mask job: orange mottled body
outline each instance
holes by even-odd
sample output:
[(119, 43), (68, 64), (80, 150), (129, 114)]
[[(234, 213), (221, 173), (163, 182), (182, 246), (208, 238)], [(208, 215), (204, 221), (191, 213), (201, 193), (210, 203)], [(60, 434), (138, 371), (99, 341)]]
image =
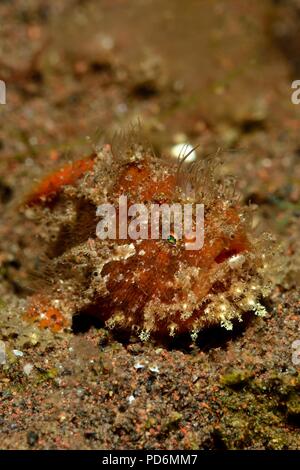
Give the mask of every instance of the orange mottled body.
[(34, 205), (43, 201), (48, 201), (58, 195), (62, 188), (68, 185), (72, 185), (88, 171), (92, 169), (94, 164), (94, 155), (91, 155), (82, 159), (69, 163), (43, 178), (41, 182), (37, 186), (27, 197), (25, 203), (27, 205)]
[[(183, 303), (189, 293), (176, 285), (174, 281), (180, 265), (185, 265), (191, 268), (197, 268), (201, 270), (190, 290), (199, 298), (204, 298), (209, 292), (214, 282), (214, 274), (218, 269), (220, 264), (230, 257), (251, 249), (251, 245), (242, 226), (237, 226), (231, 236), (217, 232), (216, 222), (222, 218), (233, 225), (239, 221), (236, 207), (225, 212), (216, 205), (210, 213), (205, 216), (205, 229), (206, 233), (204, 245), (200, 250), (186, 250), (182, 242), (178, 241), (178, 246), (171, 246), (166, 240), (162, 243), (155, 240), (141, 240), (138, 246), (137, 253), (124, 261), (112, 261), (106, 264), (101, 273), (108, 278), (107, 285), (109, 293), (89, 308), (89, 312), (97, 315), (100, 309), (102, 317), (109, 318), (111, 311), (136, 311), (135, 316), (141, 315), (148, 302), (155, 298), (163, 304), (169, 304), (178, 295)], [(140, 168), (130, 165), (124, 170), (114, 189), (113, 194), (127, 194), (130, 201), (134, 201), (162, 203), (172, 203), (176, 189), (176, 179), (174, 175), (169, 175), (159, 181), (153, 181), (149, 167), (144, 163)], [(190, 318), (185, 321), (181, 319), (180, 328), (182, 332), (190, 329), (195, 316), (203, 314), (203, 307)], [(167, 326), (165, 321), (159, 325), (159, 331), (164, 332)], [(118, 240), (121, 245), (129, 241)], [(138, 256), (142, 252), (144, 256)]]
[[(261, 293), (263, 262), (257, 250), (257, 244), (242, 216), (244, 210), (237, 201), (228, 199), (215, 182), (210, 171), (204, 172), (203, 185), (200, 189), (192, 186), (194, 203), (204, 203), (204, 243), (201, 249), (187, 250), (186, 245), (190, 240), (177, 240), (173, 235), (170, 240), (149, 238), (137, 240), (124, 239), (104, 240), (97, 238), (95, 216), (98, 202), (113, 203), (122, 195), (127, 195), (128, 203), (157, 204), (184, 203), (191, 198), (185, 194), (185, 188), (179, 186), (177, 166), (145, 153), (144, 155), (127, 152), (126, 156), (116, 157), (107, 148), (97, 155), (69, 164), (43, 180), (29, 197), (26, 203), (38, 205), (55, 200), (52, 210), (58, 212), (64, 210), (59, 201), (66, 197), (73, 205), (75, 216), (68, 223), (68, 232), (75, 235), (52, 257), (57, 281), (53, 287), (54, 309), (52, 297), (48, 295), (48, 306), (33, 298), (29, 304), (28, 317), (34, 317), (37, 312), (42, 312), (43, 319), (38, 320), (41, 327), (50, 326), (53, 330), (52, 318), (63, 328), (62, 312), (91, 314), (100, 318), (111, 328), (118, 327), (136, 331), (144, 340), (152, 333), (161, 335), (191, 332), (194, 339), (198, 331), (209, 325), (219, 324), (231, 329), (231, 321), (250, 309), (263, 313), (263, 307), (258, 303)], [(82, 211), (86, 213), (85, 224), (95, 229), (88, 233), (78, 223)], [(71, 194), (63, 192), (66, 185), (72, 185), (74, 190)]]
[(66, 320), (62, 314), (60, 310), (48, 304), (49, 300), (40, 296), (32, 297), (28, 308), (24, 316), (24, 319), (32, 323), (36, 324), (42, 329), (49, 329), (55, 333), (60, 331), (67, 326)]

